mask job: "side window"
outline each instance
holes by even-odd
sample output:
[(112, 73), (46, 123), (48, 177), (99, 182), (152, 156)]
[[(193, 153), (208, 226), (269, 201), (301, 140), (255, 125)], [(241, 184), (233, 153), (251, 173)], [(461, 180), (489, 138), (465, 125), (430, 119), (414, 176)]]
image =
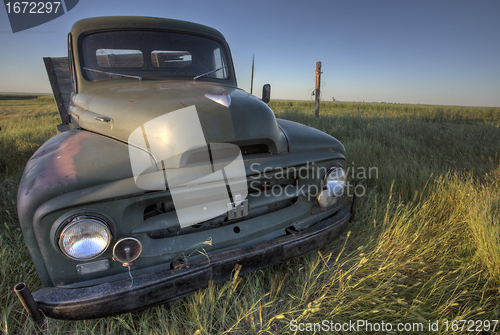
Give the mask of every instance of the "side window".
[[(215, 69), (218, 69), (224, 66), (225, 66), (224, 59), (220, 48), (218, 48), (214, 50), (214, 55)], [(216, 78), (223, 79), (227, 78), (227, 69), (225, 68), (216, 72), (215, 71)]]

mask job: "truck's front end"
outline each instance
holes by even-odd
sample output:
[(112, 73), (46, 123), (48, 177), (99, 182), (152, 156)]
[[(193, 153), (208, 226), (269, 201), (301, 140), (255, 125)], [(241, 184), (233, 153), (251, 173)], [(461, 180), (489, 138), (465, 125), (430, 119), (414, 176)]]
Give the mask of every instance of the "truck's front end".
[(228, 46), (221, 34), (211, 28), (186, 22), (162, 19), (118, 17), (88, 19), (77, 22), (70, 33), (69, 58), (73, 92), (70, 105), (71, 129), (48, 140), (32, 157), (26, 167), (18, 193), (18, 211), (23, 233), (44, 288), (34, 293), (35, 306), (50, 317), (70, 319), (101, 317), (147, 307), (182, 297), (208, 285), (210, 280), (217, 282), (227, 280), (235, 266), (241, 266), (241, 273), (247, 273), (300, 256), (317, 249), (337, 236), (346, 226), (352, 215), (350, 208), (341, 206), (345, 183), (345, 149), (338, 140), (317, 130), (289, 121), (276, 119), (271, 109), (261, 100), (237, 88), (234, 70)]

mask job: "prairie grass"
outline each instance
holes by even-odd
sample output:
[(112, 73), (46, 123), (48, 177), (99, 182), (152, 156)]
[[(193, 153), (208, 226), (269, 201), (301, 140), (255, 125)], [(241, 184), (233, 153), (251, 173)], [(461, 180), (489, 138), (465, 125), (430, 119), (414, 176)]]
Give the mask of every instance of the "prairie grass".
[[(41, 287), (17, 223), (16, 204), (17, 187), (25, 163), (41, 143), (56, 133), (57, 111), (53, 101), (45, 97), (28, 100), (0, 100), (0, 183), (0, 330), (8, 334), (242, 334), (302, 333), (297, 329), (299, 324), (310, 333), (325, 320), (340, 323), (362, 320), (372, 324), (384, 322), (393, 324), (393, 332), (376, 332), (362, 327), (353, 333), (436, 334), (467, 333), (445, 328), (445, 320), (498, 320), (500, 316), (500, 160), (498, 156), (500, 137), (499, 108), (487, 108), (330, 102), (321, 104), (320, 119), (313, 118), (313, 104), (309, 102), (274, 101), (270, 104), (277, 116), (306, 124), (322, 130), (341, 140), (348, 152), (348, 165), (354, 173), (349, 180), (361, 179), (366, 192), (359, 202), (356, 220), (340, 238), (314, 254), (240, 277), (236, 268), (232, 279), (224, 284), (213, 285), (181, 300), (145, 310), (97, 320), (77, 321), (46, 320), (41, 327), (35, 325), (25, 314), (12, 289), (17, 282), (24, 280), (33, 291)], [(367, 167), (376, 167), (378, 173), (370, 177), (357, 173)], [(429, 322), (439, 321), (439, 332), (429, 331)], [(411, 329), (397, 332), (397, 323), (408, 323)]]

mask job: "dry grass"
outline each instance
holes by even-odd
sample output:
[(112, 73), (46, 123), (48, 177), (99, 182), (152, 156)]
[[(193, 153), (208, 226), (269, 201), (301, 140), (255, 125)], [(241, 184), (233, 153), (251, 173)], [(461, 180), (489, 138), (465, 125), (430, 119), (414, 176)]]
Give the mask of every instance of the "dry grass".
[[(357, 219), (340, 238), (318, 252), (299, 259), (240, 277), (235, 270), (233, 279), (220, 285), (213, 285), (179, 301), (137, 312), (96, 320), (72, 322), (49, 319), (42, 327), (35, 326), (26, 316), (11, 287), (25, 279), (33, 290), (41, 287), (20, 233), (15, 206), (17, 187), (24, 164), (37, 147), (55, 132), (57, 116), (53, 102), (43, 98), (38, 100), (0, 101), (1, 190), (0, 195), (0, 256), (1, 328), (4, 333), (141, 334), (259, 334), (294, 333), (299, 328), (323, 326), (323, 320), (341, 323), (363, 320), (369, 323), (392, 323), (394, 333), (416, 334), (429, 333), (453, 333), (451, 328), (446, 331), (444, 320), (498, 320), (500, 316), (500, 165), (498, 154), (500, 139), (498, 110), (437, 106), (346, 103), (325, 105), (320, 120), (312, 118), (312, 104), (305, 102), (273, 102), (272, 107), (279, 116), (314, 126), (339, 138), (345, 144), (352, 167), (378, 167), (378, 178), (365, 179), (366, 193), (359, 203)], [(394, 330), (398, 323), (409, 323), (411, 327), (424, 327), (404, 332)], [(429, 332), (429, 322), (439, 321), (439, 332)], [(376, 334), (363, 327), (354, 333)]]

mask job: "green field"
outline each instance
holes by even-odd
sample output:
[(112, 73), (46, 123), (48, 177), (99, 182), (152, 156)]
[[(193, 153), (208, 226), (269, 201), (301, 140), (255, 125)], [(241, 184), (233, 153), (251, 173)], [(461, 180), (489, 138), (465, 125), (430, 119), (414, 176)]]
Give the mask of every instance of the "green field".
[[(350, 182), (361, 178), (365, 191), (359, 202), (357, 217), (341, 237), (317, 252), (293, 261), (249, 274), (218, 285), (213, 285), (195, 294), (169, 304), (105, 319), (73, 322), (48, 319), (42, 327), (36, 326), (27, 316), (13, 291), (13, 285), (25, 280), (32, 291), (42, 288), (17, 223), (16, 196), (21, 174), (28, 159), (45, 140), (57, 133), (58, 113), (53, 99), (48, 96), (21, 99), (17, 96), (0, 96), (0, 298), (0, 330), (5, 333), (138, 334), (256, 334), (293, 333), (298, 327), (314, 329), (314, 324), (326, 320), (341, 324), (365, 320), (365, 326), (358, 331), (337, 333), (380, 334), (465, 333), (470, 324), (458, 320), (490, 321), (491, 328), (500, 317), (500, 108), (414, 105), (374, 103), (322, 102), (319, 120), (313, 117), (313, 103), (298, 101), (272, 101), (270, 105), (278, 117), (310, 125), (338, 138), (346, 146)], [(366, 322), (375, 327), (383, 323), (393, 325), (393, 331), (368, 331)], [(429, 331), (429, 323), (437, 322), (440, 331)], [(407, 331), (396, 331), (397, 323), (407, 324)], [(371, 176), (359, 172), (374, 168)], [(496, 324), (496, 332), (500, 332), (500, 324)]]

